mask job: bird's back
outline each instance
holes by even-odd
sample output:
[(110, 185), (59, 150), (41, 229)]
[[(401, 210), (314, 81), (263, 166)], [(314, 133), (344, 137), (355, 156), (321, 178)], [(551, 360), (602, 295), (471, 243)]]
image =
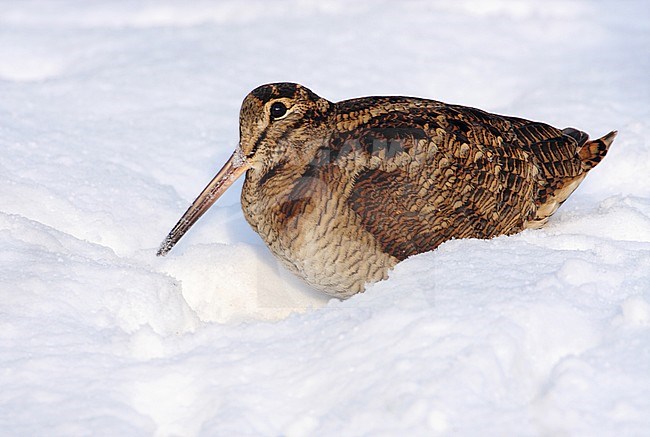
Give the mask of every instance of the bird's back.
[(589, 170), (601, 160), (616, 133), (590, 143), (585, 133), (572, 129), (560, 130), (543, 123), (492, 114), (477, 109), (421, 99), (397, 97), (381, 97), (350, 100), (338, 103), (337, 128), (328, 145), (328, 157), (340, 166), (347, 156), (355, 159), (355, 172), (347, 203), (361, 218), (364, 228), (374, 235), (385, 252), (400, 260), (412, 255), (433, 249), (443, 242), (453, 238), (487, 238), (520, 231), (526, 227), (540, 227), (578, 185)]

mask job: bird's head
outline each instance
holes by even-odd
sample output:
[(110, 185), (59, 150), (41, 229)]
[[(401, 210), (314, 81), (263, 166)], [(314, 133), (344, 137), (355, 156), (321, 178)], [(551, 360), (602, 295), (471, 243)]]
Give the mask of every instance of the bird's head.
[(239, 151), (242, 157), (254, 172), (262, 172), (284, 161), (302, 161), (310, 158), (313, 147), (321, 144), (327, 133), (327, 117), (332, 104), (301, 85), (290, 83), (275, 83), (261, 86), (252, 91), (244, 100), (240, 112), (240, 138)]
[(240, 138), (239, 145), (231, 157), (189, 208), (162, 243), (158, 251), (158, 255), (165, 255), (187, 231), (232, 184), (235, 180), (248, 171), (255, 176), (260, 177), (267, 171), (279, 164), (290, 162), (297, 165), (309, 163), (313, 152), (326, 139), (328, 128), (328, 116), (333, 105), (303, 86), (292, 83), (276, 83), (261, 86), (255, 89), (244, 99), (240, 113)]

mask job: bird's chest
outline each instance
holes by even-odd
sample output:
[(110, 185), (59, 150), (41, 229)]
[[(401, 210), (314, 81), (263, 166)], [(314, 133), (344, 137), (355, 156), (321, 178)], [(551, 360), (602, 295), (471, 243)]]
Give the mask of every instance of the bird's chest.
[(336, 232), (331, 227), (332, 222), (340, 219), (342, 211), (334, 206), (332, 200), (308, 192), (298, 195), (292, 190), (279, 190), (250, 183), (246, 183), (242, 192), (242, 207), (245, 218), (273, 252), (287, 267), (303, 276), (309, 271), (320, 269), (319, 261), (323, 259), (331, 240)]
[(321, 190), (303, 192), (298, 196), (295, 190), (272, 192), (245, 182), (242, 194), (242, 206), (245, 218), (265, 242), (274, 255), (289, 269), (316, 288), (337, 297), (347, 297), (364, 289), (365, 282), (379, 280), (385, 277), (386, 270), (394, 265), (395, 260), (382, 252), (374, 239), (363, 227), (358, 217), (333, 191), (323, 186)]

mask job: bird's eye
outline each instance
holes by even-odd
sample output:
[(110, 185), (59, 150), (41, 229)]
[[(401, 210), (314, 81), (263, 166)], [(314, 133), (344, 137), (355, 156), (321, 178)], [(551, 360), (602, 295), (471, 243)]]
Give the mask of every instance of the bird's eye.
[(271, 117), (274, 119), (278, 119), (282, 117), (286, 114), (287, 110), (287, 108), (283, 103), (279, 102), (276, 102), (271, 105), (270, 110)]

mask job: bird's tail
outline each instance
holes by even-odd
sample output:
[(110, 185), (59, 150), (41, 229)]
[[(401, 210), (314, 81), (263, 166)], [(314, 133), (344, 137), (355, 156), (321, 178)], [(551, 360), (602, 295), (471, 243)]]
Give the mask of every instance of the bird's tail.
[(580, 159), (581, 171), (573, 177), (564, 177), (550, 181), (547, 189), (547, 193), (542, 199), (537, 209), (535, 217), (531, 220), (525, 223), (524, 227), (529, 228), (538, 228), (544, 225), (548, 219), (580, 184), (584, 179), (588, 171), (594, 167), (603, 159), (607, 152), (618, 131), (613, 131), (598, 139), (589, 141), (587, 133), (571, 128), (562, 129), (562, 133), (575, 139), (578, 146), (577, 153)]
[(617, 131), (611, 131), (610, 133), (598, 139), (585, 142), (578, 150), (578, 154), (582, 162), (582, 167), (585, 172), (590, 170), (598, 164), (604, 157), (617, 134)]

